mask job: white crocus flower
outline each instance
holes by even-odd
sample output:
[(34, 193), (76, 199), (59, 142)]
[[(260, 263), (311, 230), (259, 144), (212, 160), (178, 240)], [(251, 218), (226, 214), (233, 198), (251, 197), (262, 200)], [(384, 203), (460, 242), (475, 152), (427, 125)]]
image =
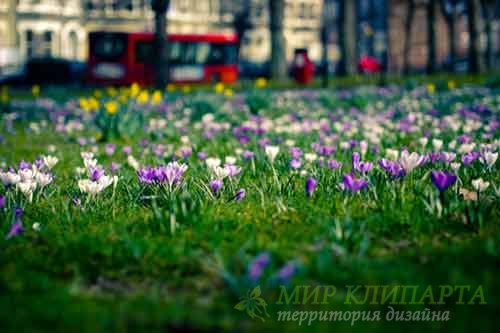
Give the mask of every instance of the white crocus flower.
[(271, 163), (273, 163), (280, 150), (279, 146), (273, 146), (269, 145), (265, 147), (265, 152)]
[(218, 158), (208, 157), (205, 161), (206, 164), (209, 169), (214, 169), (215, 167), (219, 167), (221, 164), (221, 160)]
[(317, 154), (311, 153), (308, 153), (304, 154), (304, 159), (308, 162), (314, 162), (318, 158)]
[(47, 156), (43, 156), (42, 159), (44, 164), (49, 170), (53, 168), (58, 162), (59, 160), (58, 158), (54, 156), (49, 155)]
[(426, 146), (428, 142), (428, 138), (427, 137), (423, 137), (419, 139), (419, 142), (422, 147), (425, 147)]
[(14, 185), (20, 182), (21, 180), (21, 176), (16, 173), (8, 171), (9, 172), (0, 172), (0, 179), (5, 186)]
[(129, 166), (131, 166), (134, 170), (138, 171), (140, 168), (140, 163), (131, 155), (130, 154), (127, 158), (127, 162)]
[(479, 179), (472, 180), (472, 185), (474, 189), (478, 192), (482, 192), (486, 190), (489, 186), (491, 184), (487, 181), (485, 181), (481, 178), (477, 178)]
[(496, 162), (498, 158), (498, 153), (494, 153), (490, 151), (485, 151), (480, 158), (480, 161), (488, 167), (488, 169), (491, 169), (494, 165)]
[(214, 175), (216, 179), (220, 179), (221, 180), (228, 176), (230, 171), (229, 170), (229, 169), (221, 167), (222, 166), (215, 166), (215, 167), (211, 169), (211, 170)]
[(17, 190), (24, 194), (27, 197), (29, 202), (32, 202), (33, 194), (33, 193), (36, 188), (36, 182), (30, 179), (22, 182), (17, 183), (16, 186)]
[(399, 151), (395, 149), (387, 148), (385, 151), (386, 157), (389, 159), (393, 160), (397, 160), (399, 157)]
[(25, 182), (26, 181), (34, 179), (35, 173), (33, 170), (29, 169), (18, 170), (19, 177), (20, 175), (21, 182)]
[(443, 141), (439, 139), (433, 139), (432, 142), (433, 147), (435, 151), (438, 151), (442, 149), (443, 145)]
[(95, 159), (84, 159), (84, 164), (87, 169), (93, 168), (97, 166), (97, 160)]
[(450, 164), (451, 168), (455, 171), (457, 171), (461, 166), (461, 164), (457, 162), (454, 162)]
[(51, 183), (53, 180), (53, 179), (52, 175), (39, 172), (35, 175), (36, 184), (37, 183), (40, 187), (44, 187)]
[(232, 156), (227, 156), (225, 159), (225, 163), (228, 164), (232, 164), (230, 165), (236, 164), (237, 160), (236, 157)]
[(424, 158), (424, 156), (419, 154), (415, 152), (409, 153), (409, 152), (405, 150), (401, 152), (401, 156), (399, 161), (401, 166), (405, 170), (406, 174), (408, 174), (416, 168), (423, 162)]

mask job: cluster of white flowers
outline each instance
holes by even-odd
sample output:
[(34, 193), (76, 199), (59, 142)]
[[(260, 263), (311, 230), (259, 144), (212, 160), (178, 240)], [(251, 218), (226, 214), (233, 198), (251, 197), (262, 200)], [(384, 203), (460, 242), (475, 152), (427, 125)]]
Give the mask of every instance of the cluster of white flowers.
[(25, 195), (29, 202), (31, 202), (33, 198), (33, 194), (37, 188), (42, 189), (53, 181), (53, 176), (48, 171), (52, 169), (58, 162), (58, 158), (53, 156), (43, 156), (41, 160), (42, 164), (36, 165), (38, 164), (25, 165), (17, 171), (11, 170), (4, 172), (0, 171), (0, 179), (6, 187), (15, 186), (16, 190)]
[(97, 160), (94, 158), (94, 154), (90, 152), (82, 152), (81, 155), (83, 161), (88, 178), (84, 179), (80, 179), (78, 182), (78, 186), (81, 192), (89, 194), (94, 195), (101, 192), (111, 185), (116, 187), (118, 180), (118, 176), (111, 176), (105, 175), (104, 170), (101, 166), (97, 164)]

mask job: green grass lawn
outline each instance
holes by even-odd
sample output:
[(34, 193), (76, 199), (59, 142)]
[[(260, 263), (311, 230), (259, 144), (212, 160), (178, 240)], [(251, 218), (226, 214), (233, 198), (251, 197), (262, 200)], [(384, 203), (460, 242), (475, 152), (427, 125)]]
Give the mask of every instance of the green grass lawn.
[[(489, 332), (496, 327), (500, 289), (500, 195), (498, 161), (489, 167), (482, 162), (485, 152), (498, 153), (500, 133), (493, 125), (500, 115), (498, 90), (468, 87), (449, 90), (438, 85), (435, 92), (428, 87), (394, 87), (387, 91), (364, 87), (345, 90), (286, 91), (252, 90), (227, 96), (204, 92), (164, 95), (159, 103), (137, 101), (131, 88), (113, 92), (102, 89), (95, 97), (99, 104), (96, 109), (87, 111), (78, 98), (86, 92), (67, 91), (43, 92), (36, 98), (25, 92), (10, 92), (0, 115), (0, 165), (4, 172), (18, 172), (21, 160), (32, 163), (42, 155), (55, 155), (59, 161), (49, 172), (54, 177), (51, 183), (34, 191), (32, 201), (14, 186), (0, 186), (0, 195), (7, 199), (0, 212), (0, 332), (46, 332), (259, 331), (413, 331)], [(418, 286), (419, 297), (429, 285), (437, 292), (441, 286), (471, 286), (461, 305), (456, 291), (441, 304), (426, 297), (424, 304), (370, 304), (371, 298), (361, 304), (347, 304), (349, 286)], [(351, 320), (304, 323), (278, 321), (279, 311), (381, 311), (381, 321), (358, 321), (351, 327)], [(165, 165), (173, 159), (188, 166), (180, 181), (169, 186), (142, 183), (123, 150), (127, 146), (141, 167)], [(391, 178), (377, 163), (382, 158), (398, 161), (404, 148), (423, 157), (433, 152), (453, 152), (458, 169), (439, 158), (422, 162), (406, 174)], [(84, 167), (80, 152), (90, 150), (107, 175), (116, 175), (119, 182), (94, 195), (82, 193), (77, 181), (91, 177), (89, 168), (79, 175), (74, 169)], [(337, 293), (325, 304), (278, 304), (283, 285), (291, 292), (295, 286), (321, 287), (334, 284)], [(220, 173), (209, 168), (200, 153), (223, 160), (233, 156), (242, 173), (224, 177), (222, 190), (215, 194), (209, 183)], [(363, 152), (363, 144), (369, 145), (361, 161), (374, 163), (370, 172), (356, 172), (356, 178), (367, 180), (367, 187), (357, 192), (342, 188), (344, 176), (352, 171), (352, 152)], [(386, 321), (389, 306), (398, 311), (449, 311), (449, 321)], [(270, 317), (254, 318), (234, 307), (258, 285)], [(430, 177), (433, 170), (445, 170), (458, 176), (457, 181), (440, 194)], [(23, 232), (5, 240), (11, 228), (16, 207), (23, 207)], [(480, 156), (467, 166), (462, 159), (471, 141)], [(477, 195), (471, 181), (482, 177), (490, 186)], [(265, 145), (280, 147), (275, 161), (266, 154)], [(484, 300), (467, 303), (479, 286), (484, 293)], [(313, 177), (317, 185), (309, 196), (305, 189), (307, 177)], [(118, 112), (111, 112), (105, 102), (118, 102)], [(476, 200), (467, 200), (459, 191), (466, 188)], [(235, 198), (238, 189), (245, 189), (246, 195), (240, 201)], [(300, 148), (301, 156), (294, 158), (290, 147)], [(330, 166), (329, 159), (342, 163), (338, 170)], [(241, 157), (246, 150), (255, 153), (252, 158)], [(291, 167), (292, 158), (300, 161), (300, 167)], [(393, 158), (388, 148), (399, 152), (399, 158)], [(111, 162), (122, 165), (113, 174)], [(430, 138), (424, 146), (421, 141), (422, 136)], [(289, 264), (293, 271), (282, 271)]]

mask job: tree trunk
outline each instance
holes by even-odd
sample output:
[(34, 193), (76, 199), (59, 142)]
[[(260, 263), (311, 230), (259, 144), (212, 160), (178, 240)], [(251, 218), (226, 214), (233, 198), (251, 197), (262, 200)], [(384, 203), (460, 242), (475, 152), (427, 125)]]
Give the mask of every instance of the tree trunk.
[(278, 80), (286, 79), (287, 75), (287, 63), (285, 49), (285, 45), (283, 30), (284, 8), (284, 0), (269, 0), (269, 16), (270, 22), (271, 44), (271, 75), (273, 79)]
[(436, 31), (435, 27), (436, 19), (436, 7), (438, 3), (435, 1), (428, 1), (426, 6), (427, 16), (427, 46), (428, 50), (427, 69), (426, 67), (427, 74), (431, 74), (435, 72), (437, 67), (436, 41)]
[(356, 34), (356, 5), (354, 0), (342, 0), (340, 3), (340, 12), (341, 14), (338, 21), (338, 31), (341, 59), (338, 71), (338, 75), (355, 74), (356, 72), (356, 65), (357, 61), (356, 50), (356, 43), (357, 39)]
[(487, 69), (492, 69), (494, 64), (493, 53), (493, 37), (492, 33), (493, 23), (495, 19), (495, 12), (497, 3), (493, 0), (482, 0), (481, 2), (483, 17), (484, 15), (484, 24), (486, 39), (486, 48), (484, 56), (484, 63)]
[(403, 55), (403, 62), (404, 60), (403, 69), (403, 73), (407, 75), (410, 71), (410, 59), (411, 41), (412, 29), (415, 11), (415, 5), (414, 0), (408, 0), (408, 6), (405, 24), (405, 35)]
[(328, 51), (330, 31), (330, 25), (332, 21), (333, 16), (332, 0), (323, 0), (323, 7), (321, 32), (322, 52), (322, 87), (327, 88), (329, 84), (329, 58)]
[(456, 37), (455, 20), (454, 15), (448, 22), (448, 28), (449, 50), (449, 54), (450, 68), (449, 68), (452, 72), (455, 70), (456, 54)]
[(152, 0), (151, 4), (155, 17), (154, 19), (155, 23), (155, 36), (154, 41), (155, 45), (156, 65), (156, 86), (162, 90), (169, 81), (169, 45), (167, 39), (167, 13), (169, 6), (170, 0)]
[(468, 18), (469, 49), (468, 51), (469, 73), (477, 73), (481, 72), (480, 48), (480, 44), (478, 28), (480, 21), (480, 5), (479, 0), (467, 0)]

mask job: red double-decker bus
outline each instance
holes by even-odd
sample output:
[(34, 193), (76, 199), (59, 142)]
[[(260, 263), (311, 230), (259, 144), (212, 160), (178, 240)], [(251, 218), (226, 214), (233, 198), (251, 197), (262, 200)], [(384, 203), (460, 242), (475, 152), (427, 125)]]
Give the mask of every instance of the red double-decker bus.
[[(155, 60), (154, 33), (95, 32), (89, 34), (89, 52), (87, 74), (87, 82), (91, 84), (124, 85), (135, 83), (143, 85), (149, 85), (155, 83), (155, 73), (154, 64)], [(236, 46), (237, 36), (233, 34), (170, 34), (168, 38), (170, 54), (170, 82), (179, 83), (192, 83), (217, 82), (232, 83), (238, 79), (238, 70)]]

